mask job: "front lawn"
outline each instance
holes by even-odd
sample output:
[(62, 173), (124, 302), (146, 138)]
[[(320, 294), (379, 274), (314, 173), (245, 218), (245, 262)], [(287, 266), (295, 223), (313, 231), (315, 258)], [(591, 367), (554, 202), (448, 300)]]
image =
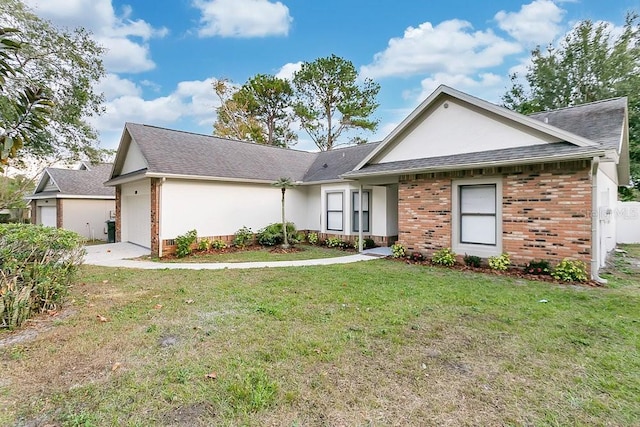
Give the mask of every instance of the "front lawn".
[(35, 340), (1, 347), (0, 425), (138, 426), (155, 425), (201, 426), (216, 425), (410, 425), (634, 425), (640, 417), (640, 322), (640, 280), (635, 269), (627, 273), (632, 279), (609, 288), (568, 286), (379, 260), (344, 265), (275, 269), (208, 271), (143, 271), (85, 266), (65, 311), (52, 319)]

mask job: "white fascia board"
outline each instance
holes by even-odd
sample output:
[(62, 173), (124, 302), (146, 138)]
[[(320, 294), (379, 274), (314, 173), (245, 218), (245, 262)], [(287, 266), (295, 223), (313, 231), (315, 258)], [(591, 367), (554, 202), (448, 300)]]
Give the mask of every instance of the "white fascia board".
[(222, 177), (206, 176), (194, 175), (176, 174), (172, 174), (151, 172), (147, 172), (144, 176), (147, 178), (158, 178), (177, 179), (196, 180), (213, 181), (232, 182), (245, 183), (268, 184), (272, 184), (275, 180), (264, 180), (256, 179), (236, 178)]
[(58, 194), (41, 195), (37, 195), (37, 194), (25, 197), (28, 199), (34, 200), (47, 199), (84, 199), (107, 200), (115, 200), (115, 196), (89, 195), (84, 195), (66, 194), (56, 193)]

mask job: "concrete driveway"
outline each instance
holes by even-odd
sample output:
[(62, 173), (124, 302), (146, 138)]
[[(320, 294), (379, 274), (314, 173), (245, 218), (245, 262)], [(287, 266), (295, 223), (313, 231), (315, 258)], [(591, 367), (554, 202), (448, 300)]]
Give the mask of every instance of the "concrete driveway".
[(290, 261), (234, 263), (167, 263), (133, 259), (150, 254), (150, 250), (130, 243), (113, 243), (107, 244), (87, 246), (84, 263), (90, 265), (147, 269), (189, 269), (194, 270), (209, 269), (213, 270), (226, 269), (236, 269), (302, 266), (320, 265), (343, 264), (371, 260), (383, 255), (378, 248), (369, 255), (365, 253), (332, 258)]

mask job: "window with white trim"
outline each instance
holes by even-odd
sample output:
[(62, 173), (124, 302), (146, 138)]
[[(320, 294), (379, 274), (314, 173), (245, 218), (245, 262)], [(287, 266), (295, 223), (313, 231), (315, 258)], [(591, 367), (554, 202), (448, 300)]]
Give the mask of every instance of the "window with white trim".
[[(370, 213), (369, 215), (370, 207), (370, 191), (366, 190), (362, 190), (362, 197), (363, 201), (362, 206), (362, 210), (363, 232), (369, 232), (370, 228)], [(360, 196), (358, 191), (354, 191), (352, 194), (352, 219), (352, 232), (359, 232), (359, 214)]]
[(495, 246), (497, 241), (497, 233), (496, 184), (484, 184), (482, 185), (463, 185), (459, 186), (459, 228), (460, 243), (465, 244), (474, 244)]
[(326, 227), (328, 231), (343, 231), (343, 192), (326, 192), (326, 216), (327, 220)]

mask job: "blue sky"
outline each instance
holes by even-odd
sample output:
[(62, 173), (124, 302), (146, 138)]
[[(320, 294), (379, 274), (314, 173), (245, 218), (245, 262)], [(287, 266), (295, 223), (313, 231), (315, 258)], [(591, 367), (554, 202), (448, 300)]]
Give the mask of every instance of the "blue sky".
[[(106, 114), (91, 121), (100, 132), (102, 147), (116, 148), (125, 122), (130, 121), (207, 134), (211, 134), (218, 102), (211, 87), (212, 80), (226, 78), (240, 85), (257, 72), (289, 77), (301, 62), (335, 54), (353, 62), (362, 75), (370, 77), (380, 84), (379, 107), (375, 115), (380, 122), (377, 132), (361, 135), (371, 140), (380, 140), (441, 83), (496, 103), (508, 87), (510, 72), (524, 69), (532, 47), (556, 42), (580, 20), (606, 21), (617, 27), (622, 26), (627, 10), (640, 11), (640, 0), (559, 0), (507, 1), (450, 0), (444, 1), (410, 0), (172, 0), (23, 0), (40, 16), (65, 27), (82, 26), (90, 30), (98, 42), (108, 49), (104, 60), (108, 75), (97, 86), (106, 96)], [(296, 149), (314, 150), (315, 146), (302, 131)]]

